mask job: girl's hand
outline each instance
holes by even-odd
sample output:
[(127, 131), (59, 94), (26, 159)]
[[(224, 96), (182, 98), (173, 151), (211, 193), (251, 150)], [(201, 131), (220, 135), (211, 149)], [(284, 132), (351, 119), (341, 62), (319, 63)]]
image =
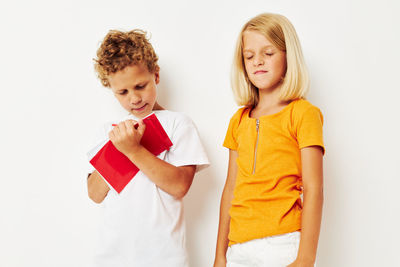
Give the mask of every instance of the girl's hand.
[(142, 120), (137, 122), (133, 120), (128, 120), (120, 123), (114, 127), (112, 131), (110, 131), (109, 136), (110, 140), (117, 149), (126, 156), (132, 153), (136, 150), (141, 147), (140, 142), (146, 127)]
[(214, 262), (214, 263), (213, 267), (226, 267), (226, 258), (218, 257), (217, 257)]
[(301, 261), (297, 259), (294, 262), (287, 266), (288, 267), (314, 267), (314, 263), (310, 262)]

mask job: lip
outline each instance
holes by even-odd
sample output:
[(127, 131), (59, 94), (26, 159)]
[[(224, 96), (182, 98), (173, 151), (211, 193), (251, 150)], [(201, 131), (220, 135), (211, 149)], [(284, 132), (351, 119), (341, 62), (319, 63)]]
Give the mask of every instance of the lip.
[(141, 111), (142, 111), (146, 108), (147, 104), (146, 102), (146, 104), (139, 108), (132, 108), (131, 110), (136, 112)]
[(255, 75), (260, 74), (264, 74), (268, 72), (269, 71), (262, 70), (258, 70), (254, 72)]

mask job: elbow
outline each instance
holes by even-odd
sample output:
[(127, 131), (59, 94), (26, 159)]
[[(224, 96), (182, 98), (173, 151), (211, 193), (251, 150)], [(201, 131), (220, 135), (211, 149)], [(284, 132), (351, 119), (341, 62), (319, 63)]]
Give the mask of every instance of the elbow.
[(174, 197), (177, 199), (182, 199), (187, 193), (189, 191), (190, 185), (180, 184), (182, 185), (179, 185), (174, 193)]
[(303, 192), (304, 198), (311, 198), (316, 200), (322, 203), (323, 203), (324, 197), (324, 191), (322, 186), (318, 186), (316, 187), (306, 187)]
[(95, 195), (89, 195), (89, 198), (94, 202), (97, 204), (103, 203), (101, 202), (105, 199)]
[(312, 195), (317, 195), (323, 197), (324, 192), (323, 185), (311, 185), (313, 186), (308, 185), (303, 187), (303, 192), (306, 196), (307, 194)]
[(175, 189), (176, 189), (173, 195), (176, 199), (182, 199), (188, 192), (191, 186), (193, 180), (193, 176), (195, 175), (182, 174), (181, 177), (180, 181), (177, 185)]
[(100, 195), (99, 193), (95, 192), (89, 188), (88, 191), (88, 195), (91, 200), (97, 204), (98, 204), (102, 203), (105, 197), (105, 196)]
[(103, 199), (97, 197), (93, 197), (89, 196), (92, 201), (97, 204), (98, 204), (102, 203)]
[(87, 185), (88, 195), (91, 200), (96, 203), (99, 204), (104, 200), (108, 193), (109, 189), (108, 185), (100, 178), (97, 172), (95, 172), (88, 176)]
[(304, 193), (318, 194), (322, 196), (324, 192), (324, 189), (322, 184), (317, 184), (315, 185), (304, 185), (303, 188)]
[(174, 196), (174, 198), (178, 200), (183, 199), (183, 197), (187, 194), (180, 192), (176, 192)]

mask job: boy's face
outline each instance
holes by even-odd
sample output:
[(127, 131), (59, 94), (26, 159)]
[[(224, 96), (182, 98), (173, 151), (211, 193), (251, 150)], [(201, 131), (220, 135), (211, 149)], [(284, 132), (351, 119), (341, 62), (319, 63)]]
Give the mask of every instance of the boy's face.
[(156, 101), (156, 86), (159, 82), (159, 73), (150, 73), (145, 65), (133, 65), (127, 67), (122, 70), (110, 75), (108, 79), (112, 90), (122, 107), (133, 115), (138, 118), (142, 118), (150, 114)]

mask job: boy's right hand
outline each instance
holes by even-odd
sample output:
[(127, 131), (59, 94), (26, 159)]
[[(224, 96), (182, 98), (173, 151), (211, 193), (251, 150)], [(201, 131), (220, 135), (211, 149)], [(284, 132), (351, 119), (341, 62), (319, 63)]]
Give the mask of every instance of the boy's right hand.
[[(137, 122), (133, 120), (127, 120), (122, 122), (117, 125), (109, 132), (109, 136), (110, 140), (113, 144), (119, 151), (125, 155), (128, 155), (136, 150), (141, 146), (140, 142), (145, 130), (146, 126), (142, 120), (140, 120)], [(136, 127), (134, 126), (139, 125)]]
[(215, 258), (215, 259), (213, 267), (226, 267), (226, 258), (224, 257), (219, 257)]

